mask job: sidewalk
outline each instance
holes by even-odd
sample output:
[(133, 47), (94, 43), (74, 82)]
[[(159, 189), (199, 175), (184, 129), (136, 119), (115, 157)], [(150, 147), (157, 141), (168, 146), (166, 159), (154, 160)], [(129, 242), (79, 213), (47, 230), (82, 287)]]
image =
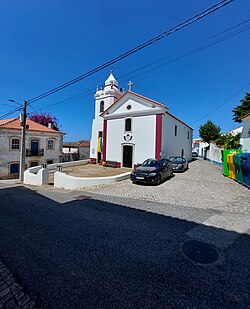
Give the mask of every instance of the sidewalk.
[(0, 261), (0, 307), (1, 309), (18, 308), (28, 309), (35, 308), (35, 302), (33, 302), (30, 298), (24, 291), (22, 287), (15, 280), (12, 274), (11, 273), (4, 264)]

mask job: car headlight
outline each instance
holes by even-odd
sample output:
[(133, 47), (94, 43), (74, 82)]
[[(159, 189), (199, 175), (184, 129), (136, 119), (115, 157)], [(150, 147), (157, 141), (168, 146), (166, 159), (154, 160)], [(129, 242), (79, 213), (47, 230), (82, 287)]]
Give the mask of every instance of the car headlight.
[(156, 176), (156, 173), (149, 173), (148, 176), (151, 177)]
[(183, 164), (179, 164), (178, 167), (179, 168), (183, 168)]
[(133, 175), (134, 177), (135, 174), (133, 170), (131, 173), (131, 175)]

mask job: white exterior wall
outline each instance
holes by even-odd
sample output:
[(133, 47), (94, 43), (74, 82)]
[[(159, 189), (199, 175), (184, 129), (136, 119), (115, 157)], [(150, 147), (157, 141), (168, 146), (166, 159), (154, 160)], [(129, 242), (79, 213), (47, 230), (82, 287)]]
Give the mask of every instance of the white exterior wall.
[[(31, 162), (38, 162), (38, 166), (47, 163), (47, 160), (53, 160), (53, 163), (60, 162), (60, 157), (62, 154), (62, 133), (54, 133), (26, 131), (26, 149), (31, 149), (31, 140), (33, 139), (39, 141), (39, 149), (44, 149), (44, 156), (35, 156), (25, 157), (25, 164), (30, 167)], [(8, 176), (10, 172), (10, 163), (20, 163), (21, 134), (21, 130), (1, 129), (0, 132), (0, 178)], [(20, 140), (19, 149), (11, 149), (11, 141), (14, 137)], [(51, 139), (54, 141), (54, 149), (47, 149), (47, 141)]]
[[(167, 158), (171, 156), (176, 156), (174, 155), (181, 156), (182, 154), (182, 148), (184, 151), (184, 155), (189, 162), (192, 158), (192, 146), (193, 130), (167, 113), (162, 116), (162, 157)], [(175, 136), (175, 124), (177, 127), (177, 136)], [(188, 136), (188, 131), (189, 133), (189, 139)]]
[(243, 124), (244, 122), (243, 129), (241, 134), (241, 138), (242, 152), (250, 152), (250, 116), (243, 118)]
[(125, 132), (125, 118), (121, 119), (109, 119), (107, 122), (107, 142), (106, 144), (107, 148), (106, 156), (106, 160), (111, 161), (116, 161), (122, 163), (122, 156), (123, 158), (122, 147), (124, 145), (129, 145), (133, 146), (133, 164), (142, 163), (145, 159), (150, 158), (154, 158), (155, 154), (155, 139), (156, 115), (150, 115), (148, 116), (140, 116), (132, 118), (132, 132), (129, 133), (133, 136), (132, 137), (131, 141), (125, 141), (124, 136), (129, 132)]
[(114, 103), (114, 100), (118, 98), (122, 94), (119, 90), (114, 87), (112, 90), (110, 86), (106, 86), (103, 90), (97, 90), (96, 94), (95, 95), (95, 118), (93, 119), (92, 126), (92, 134), (90, 144), (89, 157), (92, 158), (97, 158), (97, 157), (98, 135), (101, 130), (102, 133), (103, 129), (103, 119), (100, 115), (100, 102), (104, 100), (104, 110), (105, 110)]

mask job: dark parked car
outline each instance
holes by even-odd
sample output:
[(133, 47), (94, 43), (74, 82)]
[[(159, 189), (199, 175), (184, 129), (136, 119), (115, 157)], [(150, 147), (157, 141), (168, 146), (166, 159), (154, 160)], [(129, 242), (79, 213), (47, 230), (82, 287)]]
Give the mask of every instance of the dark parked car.
[(170, 161), (174, 172), (183, 172), (188, 169), (188, 163), (186, 159), (187, 158), (185, 158), (181, 156), (173, 156), (169, 158)]
[(132, 181), (132, 182), (137, 183), (137, 182), (150, 183), (157, 185), (159, 185), (163, 179), (168, 178), (173, 176), (173, 171), (172, 166), (169, 160), (165, 159), (158, 160), (154, 159), (147, 159), (138, 167), (131, 172), (131, 176), (130, 177)]
[(192, 151), (192, 157), (198, 157), (198, 153), (194, 151), (193, 153)]

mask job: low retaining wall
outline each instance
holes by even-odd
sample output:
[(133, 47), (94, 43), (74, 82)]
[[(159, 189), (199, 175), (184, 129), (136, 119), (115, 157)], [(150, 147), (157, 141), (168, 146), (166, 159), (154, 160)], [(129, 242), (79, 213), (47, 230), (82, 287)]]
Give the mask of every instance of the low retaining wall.
[(105, 184), (109, 184), (121, 181), (129, 178), (130, 176), (130, 172), (129, 172), (114, 176), (102, 177), (96, 177), (88, 178), (69, 176), (64, 173), (56, 171), (54, 175), (54, 187), (56, 188), (60, 188), (74, 190), (78, 190), (83, 188), (86, 187)]
[(51, 164), (43, 168), (43, 166), (37, 166), (27, 169), (24, 173), (24, 182), (25, 184), (34, 185), (39, 185), (39, 186), (50, 183), (49, 182), (49, 171), (52, 170), (56, 170), (56, 168), (61, 167), (67, 167), (80, 165), (84, 165), (88, 164), (91, 160), (81, 160), (77, 161), (74, 161), (61, 163), (57, 163)]
[(36, 185), (40, 186), (46, 184), (48, 184), (49, 180), (49, 173), (48, 169), (44, 168), (41, 167), (43, 166), (36, 166), (25, 171), (24, 174), (24, 183), (27, 184), (32, 185)]

